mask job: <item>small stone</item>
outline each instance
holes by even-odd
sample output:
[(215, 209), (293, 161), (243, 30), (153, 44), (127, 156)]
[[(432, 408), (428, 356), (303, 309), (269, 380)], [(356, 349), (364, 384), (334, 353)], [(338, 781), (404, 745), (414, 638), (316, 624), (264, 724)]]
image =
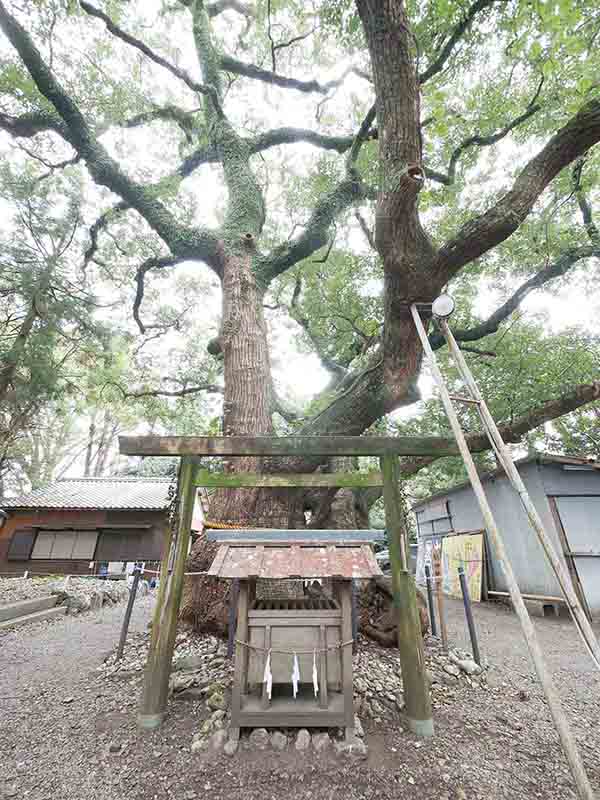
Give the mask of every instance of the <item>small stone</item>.
[(325, 733), (314, 734), (312, 737), (312, 743), (313, 747), (316, 752), (323, 752), (329, 748), (331, 744), (331, 740), (328, 733), (324, 732)]
[(442, 674), (441, 678), (444, 685), (448, 686), (452, 686), (457, 684), (459, 679), (456, 676), (448, 674)]
[(200, 654), (191, 654), (178, 659), (174, 667), (176, 670), (187, 671), (194, 671), (202, 668), (204, 659)]
[(233, 756), (237, 752), (239, 744), (239, 739), (229, 739), (225, 744), (223, 748), (223, 752), (228, 756)]
[(121, 744), (115, 742), (111, 742), (108, 749), (110, 753), (120, 753), (122, 748)]
[(211, 709), (216, 710), (225, 710), (227, 707), (227, 701), (222, 691), (217, 691), (211, 694), (210, 694), (206, 702), (207, 706)]
[(190, 688), (191, 688), (194, 682), (194, 676), (185, 673), (183, 674), (176, 674), (170, 678), (170, 684), (171, 688), (174, 693), (178, 693)]
[(455, 665), (450, 663), (446, 663), (443, 667), (445, 673), (454, 677), (458, 678), (460, 674), (460, 669)]
[(205, 690), (197, 687), (190, 687), (177, 692), (173, 695), (174, 699), (179, 700), (201, 700), (205, 695)]
[(281, 752), (286, 749), (287, 745), (287, 738), (285, 734), (280, 731), (274, 731), (271, 736), (271, 745), (273, 749)]
[(254, 729), (250, 735), (249, 740), (250, 745), (255, 748), (261, 750), (265, 750), (269, 743), (269, 734), (265, 728), (258, 728)]
[(360, 738), (364, 738), (364, 730), (361, 722), (359, 717), (355, 713), (354, 720), (354, 731), (356, 736)]
[(460, 660), (456, 662), (457, 666), (464, 672), (469, 675), (475, 675), (481, 673), (482, 671), (481, 667), (472, 659), (466, 659), (464, 660)]
[(228, 733), (224, 730), (217, 730), (212, 736), (210, 740), (210, 745), (213, 750), (221, 750), (224, 746), (228, 738)]
[(366, 759), (368, 756), (368, 749), (366, 744), (361, 740), (355, 737), (354, 739), (349, 742), (341, 742), (335, 743), (335, 749), (337, 753), (349, 757), (355, 757), (362, 760)]
[(307, 729), (302, 729), (298, 732), (295, 744), (295, 749), (299, 751), (306, 751), (310, 747), (311, 741), (311, 736)]
[(518, 696), (521, 701), (527, 701), (530, 699), (530, 695), (525, 691), (521, 689), (522, 690), (519, 690)]

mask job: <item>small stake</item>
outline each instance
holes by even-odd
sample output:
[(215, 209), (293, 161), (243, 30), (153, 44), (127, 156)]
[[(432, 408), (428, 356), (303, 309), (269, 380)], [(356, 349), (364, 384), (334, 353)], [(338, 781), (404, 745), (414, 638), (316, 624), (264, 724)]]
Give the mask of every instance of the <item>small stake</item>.
[(434, 607), (434, 601), (433, 596), (431, 574), (430, 567), (426, 564), (424, 568), (426, 578), (426, 582), (429, 616), (430, 616), (431, 632), (432, 636), (437, 636), (437, 628)]
[(468, 585), (463, 566), (458, 566), (458, 572), (462, 593), (465, 611), (469, 632), (473, 656), (476, 663), (481, 667), (481, 659), (472, 611), (471, 603)]
[(136, 595), (140, 577), (141, 571), (138, 564), (136, 564), (133, 571), (133, 581), (130, 589), (129, 596), (121, 632), (116, 656), (116, 660), (119, 661), (123, 656), (123, 652), (126, 641), (131, 616)]

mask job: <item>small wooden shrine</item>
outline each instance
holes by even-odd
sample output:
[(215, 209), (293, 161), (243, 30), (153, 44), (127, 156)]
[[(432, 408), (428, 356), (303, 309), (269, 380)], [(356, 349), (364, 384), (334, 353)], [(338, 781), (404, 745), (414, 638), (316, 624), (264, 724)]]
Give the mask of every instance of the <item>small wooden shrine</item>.
[[(351, 581), (380, 574), (370, 548), (372, 531), (221, 531), (221, 546), (209, 573), (216, 578), (238, 578), (240, 585), (231, 735), (238, 735), (240, 727), (261, 725), (342, 726), (353, 735)], [(430, 695), (425, 666), (414, 579), (408, 568), (408, 540), (399, 493), (400, 470), (398, 456), (451, 455), (455, 450), (429, 438), (332, 436), (264, 437), (142, 437), (120, 437), (120, 453), (141, 456), (180, 456), (177, 526), (169, 535), (168, 558), (163, 559), (138, 723), (149, 730), (160, 726), (167, 709), (170, 672), (189, 547), (193, 507), (198, 487), (241, 488), (354, 488), (383, 487), (400, 657), (404, 688), (406, 724), (418, 735), (433, 735)], [(368, 456), (379, 456), (381, 472), (283, 474), (207, 473), (197, 462), (196, 457), (225, 456), (229, 462), (236, 457), (301, 457), (320, 464), (335, 456)], [(330, 580), (334, 589), (328, 600), (305, 597), (294, 601), (257, 598), (253, 585), (260, 579)], [(307, 672), (312, 676), (313, 696), (303, 701), (303, 684)], [(299, 688), (295, 700), (290, 700), (289, 680)]]
[[(241, 727), (344, 727), (349, 740), (354, 734), (352, 663), (352, 581), (382, 575), (370, 547), (382, 534), (378, 531), (292, 531), (245, 530), (232, 533), (209, 533), (207, 538), (220, 541), (220, 546), (209, 573), (218, 578), (239, 579), (235, 667), (230, 735), (237, 736)], [(294, 598), (271, 596), (257, 597), (257, 580), (273, 582), (291, 579), (310, 583), (314, 579), (331, 583), (332, 593), (318, 591)], [(294, 667), (298, 670), (294, 687)], [(268, 668), (269, 680), (264, 679)]]

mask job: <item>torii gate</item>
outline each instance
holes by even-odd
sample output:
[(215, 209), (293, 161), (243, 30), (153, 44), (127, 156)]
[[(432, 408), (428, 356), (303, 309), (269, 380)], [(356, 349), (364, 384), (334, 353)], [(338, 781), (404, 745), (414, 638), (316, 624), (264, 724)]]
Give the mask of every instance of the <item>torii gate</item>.
[(449, 441), (431, 437), (294, 436), (290, 437), (120, 437), (120, 452), (127, 455), (144, 456), (177, 456), (182, 458), (178, 490), (179, 513), (177, 529), (171, 533), (169, 555), (162, 560), (159, 590), (144, 681), (143, 695), (138, 720), (141, 727), (153, 729), (161, 724), (167, 707), (168, 687), (187, 557), (196, 487), (204, 484), (203, 474), (195, 462), (198, 456), (292, 456), (310, 458), (323, 458), (335, 456), (375, 456), (380, 458), (381, 472), (369, 473), (246, 475), (239, 473), (214, 476), (211, 485), (233, 488), (242, 486), (267, 487), (349, 487), (382, 486), (391, 559), (393, 602), (395, 608), (407, 722), (412, 731), (421, 736), (433, 736), (433, 725), (429, 687), (425, 667), (414, 579), (409, 570), (407, 534), (399, 492), (400, 470), (398, 456), (456, 455), (457, 447)]

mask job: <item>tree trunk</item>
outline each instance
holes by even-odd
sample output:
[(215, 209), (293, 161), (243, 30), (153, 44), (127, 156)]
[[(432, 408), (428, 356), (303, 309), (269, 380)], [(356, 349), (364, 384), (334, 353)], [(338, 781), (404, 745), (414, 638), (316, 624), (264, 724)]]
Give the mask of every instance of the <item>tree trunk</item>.
[[(222, 304), (222, 323), (217, 346), (224, 359), (224, 382), (223, 435), (273, 435), (272, 411), (273, 397), (271, 370), (263, 308), (263, 294), (257, 283), (252, 267), (252, 250), (246, 246), (240, 253), (223, 257)], [(217, 490), (212, 496), (209, 512), (210, 522), (242, 527), (288, 528), (302, 523), (301, 508), (289, 490), (242, 489)], [(182, 618), (203, 630), (224, 634), (227, 626), (228, 584), (200, 577), (193, 577), (186, 580), (181, 609)], [(201, 536), (194, 544), (188, 563), (188, 571), (206, 571), (212, 562), (218, 547)], [(245, 457), (224, 461), (224, 469), (229, 472), (263, 472), (263, 458)]]

